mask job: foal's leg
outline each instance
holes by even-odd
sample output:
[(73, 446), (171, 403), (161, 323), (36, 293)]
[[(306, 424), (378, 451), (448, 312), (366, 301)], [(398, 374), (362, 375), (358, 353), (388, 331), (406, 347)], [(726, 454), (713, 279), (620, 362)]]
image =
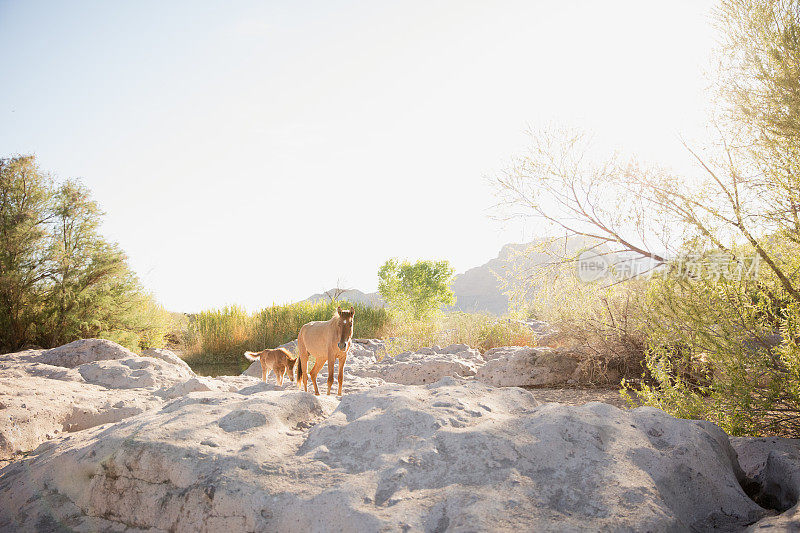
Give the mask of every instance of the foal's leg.
[[(339, 359), (338, 382), (338, 396), (342, 396), (343, 375), (343, 371), (345, 363), (346, 357), (343, 357)], [(330, 385), (329, 388), (330, 390)]]
[[(327, 394), (330, 395), (334, 379), (334, 374), (335, 354), (331, 349), (328, 354), (327, 364), (328, 364)], [(340, 366), (341, 369), (341, 363)]]
[(268, 375), (268, 370), (263, 360), (261, 360), (262, 374), (262, 378), (265, 383), (266, 383)]

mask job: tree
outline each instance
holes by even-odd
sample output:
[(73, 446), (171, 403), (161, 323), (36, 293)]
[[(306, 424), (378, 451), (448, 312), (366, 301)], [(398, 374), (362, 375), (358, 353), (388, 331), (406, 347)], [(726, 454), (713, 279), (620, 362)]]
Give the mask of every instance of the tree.
[(445, 305), (452, 305), (454, 301), (454, 296), (450, 286), (454, 271), (447, 260), (438, 261), (420, 260), (412, 264), (408, 261), (400, 261), (396, 259), (388, 259), (379, 270), (379, 292), (391, 307), (416, 319), (425, 319)]
[[(718, 136), (703, 152), (686, 144), (687, 154), (697, 165), (698, 176), (677, 176), (665, 169), (615, 157), (592, 164), (592, 148), (585, 134), (548, 130), (532, 134), (532, 148), (496, 180), (502, 204), (514, 215), (539, 217), (567, 234), (594, 238), (610, 257), (647, 259), (671, 275), (647, 284), (647, 363), (653, 382), (642, 391), (647, 402), (679, 415), (711, 418), (733, 434), (773, 432), (783, 428), (800, 435), (800, 345), (800, 166), (800, 0), (722, 0), (716, 18), (724, 33), (714, 99), (719, 105), (711, 125)], [(715, 254), (725, 256), (729, 269), (747, 263), (747, 257), (757, 257), (763, 267), (755, 276), (706, 279), (690, 276), (674, 258), (691, 254), (705, 259)], [(700, 358), (709, 362), (712, 377), (709, 385), (685, 379), (679, 368)], [(562, 259), (576, 260), (577, 254)]]
[(40, 172), (33, 157), (25, 156), (0, 160), (0, 345), (4, 348), (19, 348), (29, 340), (36, 315), (43, 293), (45, 282), (50, 274), (47, 249), (49, 239), (48, 226), (53, 217), (53, 202), (50, 179)]
[(105, 337), (137, 349), (162, 343), (169, 319), (167, 313), (146, 294), (128, 265), (126, 256), (116, 245), (105, 240), (99, 231), (102, 213), (87, 188), (72, 180), (56, 186), (50, 178), (40, 172), (32, 155), (0, 159), (0, 349), (14, 350), (31, 343), (50, 348), (82, 337)]
[(341, 279), (337, 278), (336, 285), (333, 289), (328, 290), (323, 293), (328, 299), (332, 303), (338, 302), (342, 296), (354, 288), (342, 288), (343, 283)]

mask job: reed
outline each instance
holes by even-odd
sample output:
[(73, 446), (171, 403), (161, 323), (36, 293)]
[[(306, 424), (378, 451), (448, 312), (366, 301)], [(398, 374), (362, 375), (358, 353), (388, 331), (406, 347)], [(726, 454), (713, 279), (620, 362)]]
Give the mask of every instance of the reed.
[[(243, 351), (257, 351), (278, 346), (296, 339), (300, 327), (307, 322), (330, 319), (338, 305), (348, 309), (352, 304), (345, 302), (300, 302), (286, 305), (273, 305), (253, 313), (246, 312), (242, 307), (233, 305), (201, 312), (190, 317), (185, 334), (185, 359), (191, 364), (229, 364), (243, 362)], [(356, 314), (354, 337), (378, 338), (383, 336), (389, 325), (390, 318), (387, 309), (353, 304)]]

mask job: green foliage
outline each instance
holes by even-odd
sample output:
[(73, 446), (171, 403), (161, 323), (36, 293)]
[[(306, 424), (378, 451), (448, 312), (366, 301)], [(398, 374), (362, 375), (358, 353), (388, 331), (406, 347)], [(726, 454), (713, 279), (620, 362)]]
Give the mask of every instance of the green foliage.
[[(615, 156), (598, 163), (585, 135), (554, 131), (534, 135), (531, 149), (496, 180), (502, 204), (538, 217), (570, 237), (581, 236), (596, 239), (605, 256), (617, 255), (646, 261), (665, 269), (665, 277), (629, 286), (633, 313), (625, 312), (627, 296), (607, 281), (609, 292), (580, 289), (556, 300), (556, 308), (565, 310), (558, 324), (571, 337), (582, 328), (596, 338), (639, 342), (647, 367), (644, 384), (638, 392), (626, 381), (624, 391), (678, 416), (710, 418), (732, 434), (767, 434), (800, 435), (800, 404), (797, 329), (800, 300), (800, 165), (800, 0), (720, 0), (716, 21), (722, 31), (711, 132), (717, 137), (698, 150), (687, 145), (687, 156), (697, 164), (700, 176), (681, 176), (652, 165), (644, 165)], [(720, 276), (696, 275), (668, 259), (689, 254), (724, 256), (735, 263), (756, 256), (762, 266), (756, 278), (742, 278), (729, 271)], [(632, 317), (620, 326), (619, 316)]]
[(193, 316), (188, 325), (186, 336), (186, 359), (191, 364), (229, 363), (241, 366), (250, 365), (242, 357), (243, 351), (256, 351), (275, 347), (296, 339), (300, 328), (307, 322), (330, 320), (338, 306), (345, 308), (354, 307), (355, 313), (353, 336), (357, 338), (373, 338), (382, 336), (389, 325), (390, 318), (387, 309), (343, 302), (300, 302), (286, 305), (274, 305), (253, 313), (248, 313), (241, 307), (231, 306), (216, 310), (204, 311)]
[[(712, 420), (731, 435), (800, 434), (800, 381), (800, 361), (797, 343), (800, 306), (784, 293), (781, 284), (770, 270), (762, 269), (758, 278), (738, 277), (728, 272), (716, 279), (671, 276), (653, 280), (649, 289), (651, 313), (646, 329), (649, 342), (646, 364), (653, 380), (638, 391), (639, 398), (677, 416)], [(800, 265), (796, 259), (778, 264), (787, 271)], [(627, 394), (632, 394), (632, 388), (626, 385)]]
[(163, 345), (165, 332), (171, 325), (169, 315), (146, 294), (127, 264), (125, 255), (115, 244), (107, 242), (99, 232), (102, 213), (86, 188), (73, 180), (57, 185), (39, 170), (32, 155), (0, 159), (0, 349), (7, 351), (16, 350), (28, 344), (52, 347), (80, 338), (93, 337), (108, 338), (135, 350)]
[[(724, 33), (718, 89), (721, 103), (719, 122), (734, 142), (727, 142), (724, 162), (730, 175), (727, 183), (709, 169), (721, 195), (706, 201), (702, 208), (744, 238), (745, 246), (724, 247), (717, 229), (704, 226), (693, 242), (709, 242), (734, 258), (757, 256), (763, 263), (756, 278), (725, 275), (709, 279), (681, 275), (654, 282), (649, 291), (653, 311), (647, 329), (649, 340), (647, 364), (652, 380), (637, 392), (643, 400), (678, 416), (711, 419), (732, 435), (800, 435), (800, 353), (798, 346), (800, 315), (800, 291), (797, 286), (797, 273), (800, 269), (800, 231), (798, 174), (800, 157), (800, 1), (723, 0), (717, 18)], [(678, 204), (691, 213), (691, 200)]]
[(454, 271), (447, 260), (438, 261), (420, 260), (413, 264), (407, 261), (400, 262), (396, 259), (388, 259), (379, 270), (379, 293), (395, 311), (417, 320), (429, 318), (443, 306), (453, 305), (455, 301), (453, 293), (450, 287)]

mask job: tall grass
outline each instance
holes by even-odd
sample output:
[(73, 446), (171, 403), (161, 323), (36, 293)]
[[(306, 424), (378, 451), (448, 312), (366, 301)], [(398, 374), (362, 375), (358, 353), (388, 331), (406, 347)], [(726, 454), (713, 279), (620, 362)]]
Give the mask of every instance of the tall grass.
[[(308, 322), (326, 320), (331, 318), (338, 304), (347, 309), (352, 305), (346, 302), (328, 302), (322, 303), (301, 302), (287, 305), (274, 305), (253, 313), (248, 313), (241, 307), (234, 305), (198, 313), (191, 318), (187, 327), (185, 345), (185, 358), (190, 362), (208, 364), (239, 363), (244, 361), (241, 354), (245, 351), (257, 351), (278, 346), (295, 339), (302, 325)], [(355, 310), (354, 337), (374, 338), (383, 336), (389, 325), (390, 318), (387, 309), (353, 304)]]
[[(242, 356), (243, 352), (273, 348), (296, 339), (300, 328), (307, 322), (330, 319), (338, 305), (349, 309), (350, 303), (316, 303), (303, 302), (287, 305), (276, 305), (251, 313), (236, 305), (201, 312), (190, 317), (186, 327), (184, 343), (184, 358), (200, 374), (235, 374), (245, 369), (250, 364)], [(514, 321), (482, 314), (455, 313), (439, 314), (424, 320), (414, 320), (395, 314), (385, 308), (377, 308), (355, 304), (354, 338), (387, 338), (387, 352), (392, 353), (436, 345), (442, 346), (459, 343), (484, 351), (497, 346), (516, 345), (536, 345), (535, 335), (527, 326)]]
[(424, 346), (446, 346), (452, 344), (465, 344), (482, 352), (498, 346), (535, 346), (537, 341), (534, 333), (527, 325), (505, 318), (497, 318), (487, 314), (456, 312), (436, 315), (424, 320), (414, 320), (395, 317), (389, 330), (392, 339), (388, 347), (389, 354), (407, 350), (416, 350)]

